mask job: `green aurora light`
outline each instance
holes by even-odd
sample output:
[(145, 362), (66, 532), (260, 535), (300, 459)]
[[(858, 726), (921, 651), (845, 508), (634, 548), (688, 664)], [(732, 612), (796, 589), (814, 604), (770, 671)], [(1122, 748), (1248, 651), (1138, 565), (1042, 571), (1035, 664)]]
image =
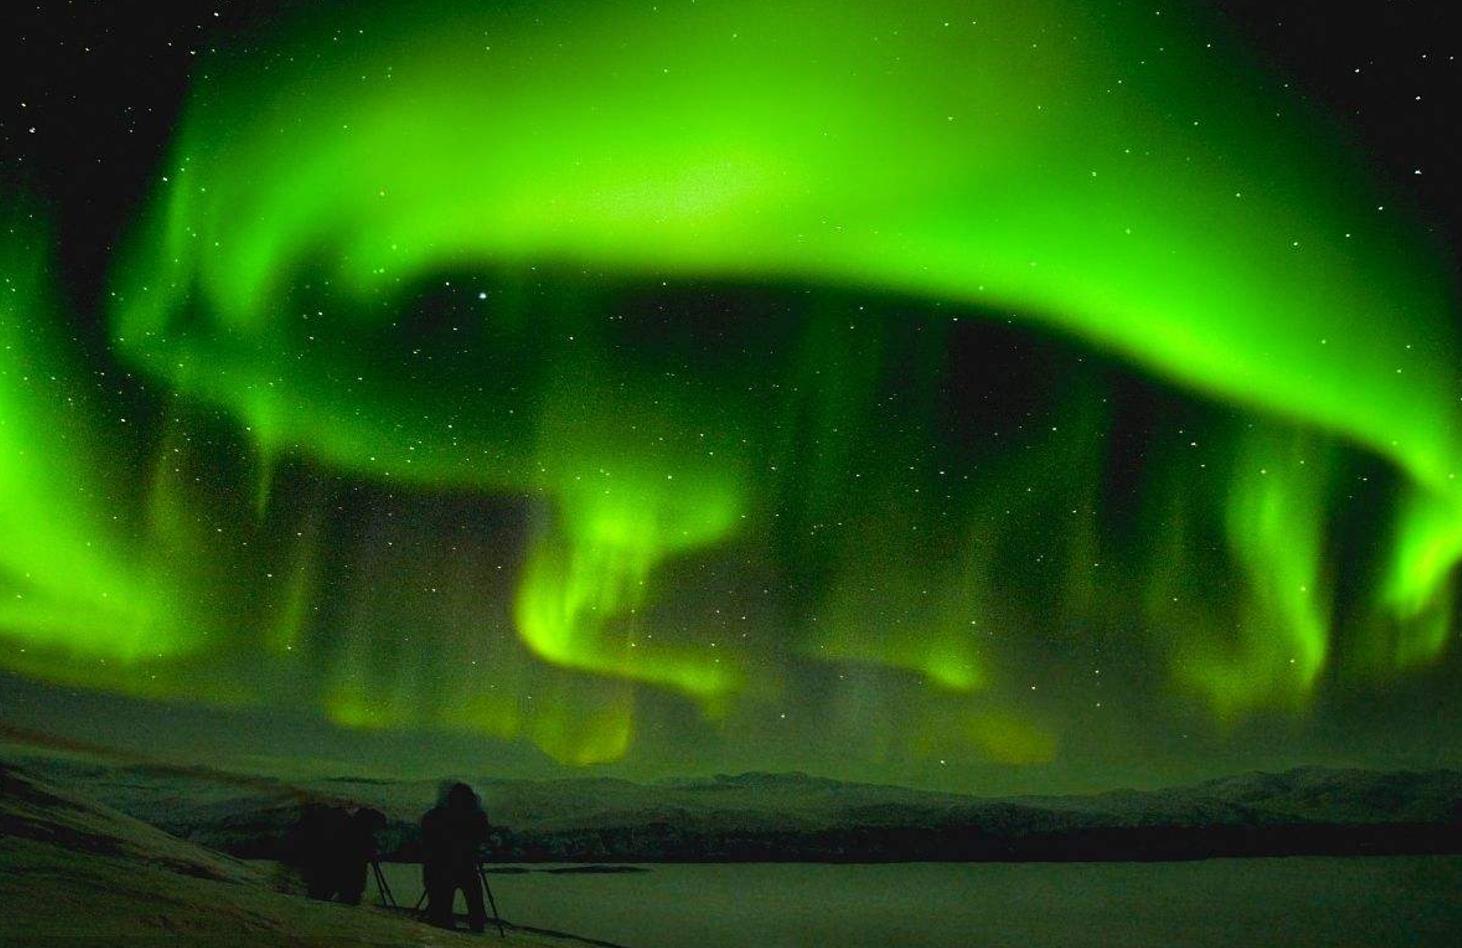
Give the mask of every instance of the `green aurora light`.
[[(1462, 552), (1455, 290), (1444, 258), (1346, 142), (1202, 16), (1069, 3), (740, 2), (653, 6), (608, 2), (495, 8), (438, 3), (301, 20), (249, 49), (212, 56), (195, 78), (162, 179), (114, 268), (107, 319), (114, 356), (147, 379), (152, 423), (121, 430), (104, 406), (62, 397), (82, 374), (58, 326), (47, 270), (52, 252), (20, 214), (8, 230), (0, 330), (0, 521), (17, 541), (0, 553), (2, 663), (30, 674), (153, 695), (317, 705), (339, 724), (365, 728), (444, 727), (530, 740), (560, 760), (589, 764), (630, 754), (646, 694), (684, 695), (711, 730), (750, 727), (830, 668), (830, 724), (869, 734), (867, 755), (1049, 762), (1080, 724), (1070, 705), (1030, 698), (1027, 672), (1054, 636), (1126, 637), (1116, 652), (1226, 723), (1263, 711), (1302, 716), (1330, 674), (1387, 683), (1440, 657), (1450, 639), (1451, 571)], [(1015, 322), (1051, 349), (1051, 372), (1026, 411), (971, 418), (967, 409), (1005, 338), (979, 327), (979, 317)], [(1114, 378), (1150, 374), (1175, 420), (1145, 458), (1138, 500), (1112, 503), (1109, 438), (1124, 423)], [(1396, 498), (1358, 553), (1335, 526), (1344, 482), (1377, 458), (1391, 469)], [(403, 521), (340, 550), (342, 481), (400, 502)], [(147, 469), (140, 497), (117, 493), (127, 464)]]

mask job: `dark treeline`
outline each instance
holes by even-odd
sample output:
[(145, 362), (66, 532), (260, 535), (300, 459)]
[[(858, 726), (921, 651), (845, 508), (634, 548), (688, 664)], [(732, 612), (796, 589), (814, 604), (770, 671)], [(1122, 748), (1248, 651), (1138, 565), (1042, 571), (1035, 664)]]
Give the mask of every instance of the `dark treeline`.
[(992, 834), (976, 828), (883, 827), (794, 832), (689, 833), (668, 823), (557, 834), (539, 834), (511, 841), (497, 856), (510, 861), (605, 860), (623, 862), (687, 861), (770, 862), (1031, 861), (1130, 861), (1295, 855), (1409, 855), (1462, 853), (1462, 825), (1421, 823), (1354, 824), (1302, 824), (1251, 826), (1158, 826), (1097, 828), (1015, 835)]
[[(788, 830), (693, 830), (665, 820), (629, 826), (529, 832), (498, 831), (488, 858), (497, 862), (790, 862), (1011, 861), (1150, 861), (1297, 855), (1344, 856), (1462, 854), (1462, 822), (1274, 823), (1251, 825), (1157, 825), (1066, 828), (1048, 831), (994, 831), (976, 826), (865, 826)], [(241, 825), (213, 843), (240, 857), (277, 859), (287, 856), (288, 836), (282, 827)], [(381, 834), (383, 858), (393, 861), (420, 861), (420, 834), (416, 825), (394, 820)]]

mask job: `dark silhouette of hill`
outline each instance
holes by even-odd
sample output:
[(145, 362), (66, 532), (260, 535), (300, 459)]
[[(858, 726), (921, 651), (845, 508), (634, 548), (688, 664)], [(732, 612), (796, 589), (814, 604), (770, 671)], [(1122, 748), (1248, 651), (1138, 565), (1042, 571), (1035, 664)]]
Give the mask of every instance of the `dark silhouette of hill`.
[[(1390, 772), (1304, 767), (1280, 773), (1251, 773), (1159, 790), (1121, 790), (1098, 794), (995, 799), (832, 780), (800, 774), (752, 773), (640, 783), (614, 779), (506, 780), (474, 777), (494, 824), (506, 830), (494, 855), (501, 861), (622, 862), (691, 861), (796, 861), (1171, 860), (1221, 856), (1418, 854), (1462, 852), (1462, 771)], [(295, 784), (201, 770), (124, 765), (51, 753), (31, 753), (23, 763), (58, 785), (79, 787), (98, 800), (179, 836), (245, 858), (277, 858), (304, 801), (313, 799), (373, 806), (388, 814), (389, 828), (380, 836), (389, 858), (414, 861), (419, 853), (417, 820), (436, 798), (438, 782), (345, 778)]]

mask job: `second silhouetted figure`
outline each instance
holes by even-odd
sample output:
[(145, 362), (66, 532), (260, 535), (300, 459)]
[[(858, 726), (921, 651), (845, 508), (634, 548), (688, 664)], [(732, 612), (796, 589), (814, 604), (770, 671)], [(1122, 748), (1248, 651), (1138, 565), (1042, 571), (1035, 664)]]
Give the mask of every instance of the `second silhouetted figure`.
[(422, 836), (423, 882), (428, 900), (426, 917), (433, 924), (449, 928), (454, 927), (453, 904), (458, 888), (463, 892), (467, 904), (469, 925), (474, 932), (484, 931), (486, 920), (483, 891), (478, 871), (479, 850), (488, 840), (489, 822), (476, 793), (467, 784), (457, 783), (449, 787), (436, 806), (427, 812), (421, 820)]

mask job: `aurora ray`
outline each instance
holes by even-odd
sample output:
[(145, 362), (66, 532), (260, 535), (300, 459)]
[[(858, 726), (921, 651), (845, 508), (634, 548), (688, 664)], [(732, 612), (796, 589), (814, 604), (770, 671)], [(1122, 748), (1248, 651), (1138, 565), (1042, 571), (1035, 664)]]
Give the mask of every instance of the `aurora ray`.
[[(194, 77), (165, 166), (111, 271), (106, 318), (111, 354), (143, 377), (156, 425), (119, 450), (87, 415), (76, 438), (98, 459), (73, 462), (43, 434), (47, 402), (13, 374), (37, 345), (6, 315), (0, 403), (14, 407), (6, 457), (0, 476), (14, 500), (2, 514), (38, 540), (5, 552), (6, 577), (57, 576), (57, 560), (107, 534), (108, 509), (51, 497), (47, 467), (90, 494), (91, 466), (150, 451), (149, 493), (122, 548), (80, 561), (81, 585), (3, 619), (3, 634), (51, 650), (43, 675), (119, 647), (82, 613), (141, 561), (152, 573), (121, 658), (262, 651), (281, 667), (302, 657), (315, 665), (272, 700), (318, 705), (337, 723), (360, 728), (452, 727), (532, 740), (560, 759), (588, 764), (634, 753), (640, 704), (687, 698), (709, 730), (739, 728), (825, 672), (916, 688), (924, 708), (879, 710), (925, 734), (913, 753), (1038, 763), (1060, 754), (1071, 711), (1030, 697), (1029, 653), (1044, 647), (1085, 662), (1094, 643), (1117, 637), (1223, 723), (1273, 709), (1301, 717), (1333, 673), (1385, 680), (1439, 660), (1450, 641), (1451, 570), (1462, 554), (1454, 289), (1446, 256), (1337, 126), (1302, 102), (1207, 14), (1040, 3), (729, 2), (647, 7), (608, 1), (564, 4), (549, 22), (531, 5), (433, 4), (302, 13), (210, 58)], [(1144, 374), (1174, 421), (1144, 429), (1137, 499), (1114, 502), (1115, 442), (1133, 423), (1119, 392)], [(1373, 464), (1393, 505), (1369, 552), (1344, 540), (1339, 483)], [(208, 502), (181, 472), (211, 462), (201, 442), (237, 444), (214, 515), (252, 544), (225, 556), (199, 526)], [(999, 346), (1049, 353), (1041, 379), (996, 379)], [(217, 607), (248, 601), (228, 627), (188, 617), (199, 598)], [(872, 712), (831, 684), (849, 731), (864, 729)], [(60, 338), (38, 344), (58, 377), (78, 381)], [(362, 509), (344, 517), (345, 494), (368, 494), (403, 520)], [(31, 279), (11, 290), (45, 312), (47, 287)], [(337, 538), (368, 522), (381, 544)]]

